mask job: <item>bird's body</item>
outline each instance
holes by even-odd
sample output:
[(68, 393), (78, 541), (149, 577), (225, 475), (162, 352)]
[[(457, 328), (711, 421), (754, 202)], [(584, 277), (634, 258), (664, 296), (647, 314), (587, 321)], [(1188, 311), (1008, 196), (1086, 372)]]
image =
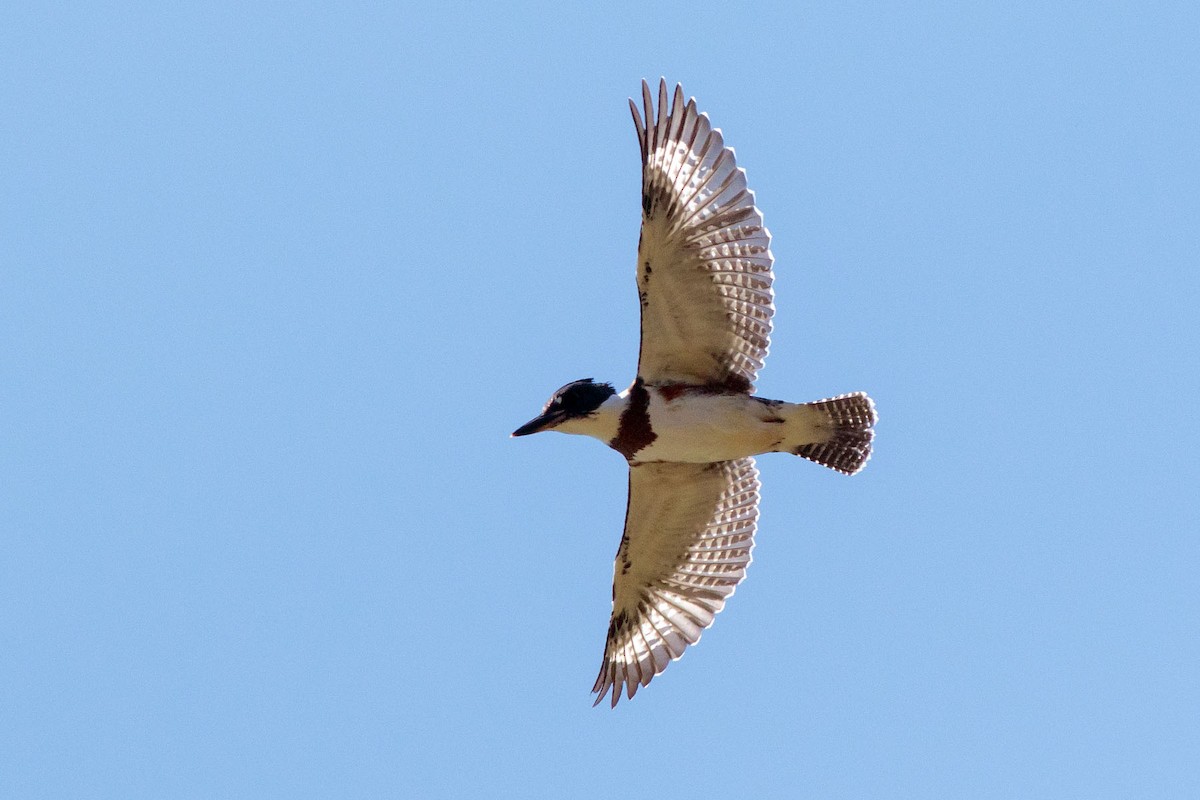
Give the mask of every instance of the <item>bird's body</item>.
[(826, 441), (831, 431), (827, 415), (808, 405), (759, 398), (742, 392), (716, 391), (703, 387), (673, 384), (662, 387), (635, 384), (622, 392), (611, 396), (589, 416), (566, 421), (557, 427), (558, 431), (591, 436), (604, 442), (636, 463), (657, 462), (709, 463), (775, 452), (792, 452), (801, 446)]
[(767, 353), (774, 309), (770, 237), (731, 150), (678, 85), (669, 109), (665, 80), (660, 82), (657, 107), (643, 82), (643, 116), (631, 100), (642, 156), (642, 221), (637, 276), (642, 331), (637, 377), (624, 392), (586, 378), (566, 385), (554, 393), (540, 415), (513, 433), (514, 437), (549, 430), (595, 437), (623, 455), (629, 464), (629, 494), (625, 528), (614, 567), (613, 608), (600, 674), (593, 689), (599, 702), (611, 690), (614, 707), (623, 689), (629, 698), (697, 640), (746, 573), (757, 525), (759, 484), (753, 456), (777, 452), (794, 453), (849, 475), (861, 469), (871, 455), (875, 409), (867, 395), (858, 392), (807, 404), (755, 398), (752, 385)]

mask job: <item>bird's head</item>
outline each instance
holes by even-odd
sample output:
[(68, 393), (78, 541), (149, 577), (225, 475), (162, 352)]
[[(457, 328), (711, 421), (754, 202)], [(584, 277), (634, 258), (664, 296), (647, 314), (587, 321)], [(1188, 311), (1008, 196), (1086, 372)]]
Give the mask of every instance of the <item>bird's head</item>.
[(563, 386), (554, 392), (538, 416), (523, 425), (511, 434), (514, 438), (548, 430), (553, 430), (574, 420), (580, 420), (593, 416), (604, 402), (616, 393), (613, 386), (607, 383), (597, 383), (590, 378), (574, 381)]

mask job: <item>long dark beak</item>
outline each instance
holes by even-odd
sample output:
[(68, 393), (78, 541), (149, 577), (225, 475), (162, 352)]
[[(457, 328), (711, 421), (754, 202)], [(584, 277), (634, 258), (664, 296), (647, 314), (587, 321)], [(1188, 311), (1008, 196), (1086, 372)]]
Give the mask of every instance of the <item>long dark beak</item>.
[(541, 414), (520, 427), (511, 434), (511, 437), (518, 437), (532, 434), (548, 429), (563, 420), (564, 414), (560, 411)]

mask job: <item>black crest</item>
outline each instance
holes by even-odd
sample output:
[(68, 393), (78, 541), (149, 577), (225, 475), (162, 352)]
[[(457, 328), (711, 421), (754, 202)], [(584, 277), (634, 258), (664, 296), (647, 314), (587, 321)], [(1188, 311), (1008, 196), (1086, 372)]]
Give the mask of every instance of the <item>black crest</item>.
[(555, 411), (562, 411), (569, 417), (581, 417), (592, 413), (616, 392), (613, 386), (607, 383), (596, 383), (592, 378), (574, 381), (563, 386), (554, 392), (546, 406), (544, 412)]

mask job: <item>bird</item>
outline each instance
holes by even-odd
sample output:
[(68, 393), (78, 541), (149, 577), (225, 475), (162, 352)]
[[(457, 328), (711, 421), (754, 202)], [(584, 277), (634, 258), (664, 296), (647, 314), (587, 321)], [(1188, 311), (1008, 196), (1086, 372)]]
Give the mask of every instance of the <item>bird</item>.
[(537, 416), (511, 433), (516, 438), (548, 430), (597, 438), (628, 461), (628, 494), (624, 529), (614, 563), (612, 608), (600, 670), (592, 690), (596, 706), (609, 695), (614, 709), (623, 692), (629, 699), (700, 639), (747, 572), (757, 527), (760, 484), (754, 456), (789, 452), (850, 476), (863, 469), (871, 455), (877, 414), (871, 397), (859, 391), (809, 403), (792, 403), (756, 397), (754, 384), (769, 349), (774, 307), (772, 240), (733, 150), (677, 83), (669, 100), (666, 79), (659, 80), (656, 104), (648, 83), (642, 80), (642, 108), (629, 99), (641, 155), (641, 220), (636, 276), (640, 315), (640, 345), (636, 376), (624, 392), (588, 377), (556, 389)]

